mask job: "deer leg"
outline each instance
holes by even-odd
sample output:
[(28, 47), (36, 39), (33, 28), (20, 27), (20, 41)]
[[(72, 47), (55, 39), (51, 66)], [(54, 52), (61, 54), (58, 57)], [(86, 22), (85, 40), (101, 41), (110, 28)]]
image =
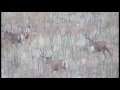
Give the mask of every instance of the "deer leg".
[(67, 74), (68, 79), (70, 76), (69, 72), (67, 71), (69, 71), (67, 66), (65, 69), (64, 69)]
[(50, 67), (47, 65), (46, 64), (47, 76), (48, 77), (50, 77), (50, 73), (52, 72)]
[(105, 52), (105, 50), (102, 50), (103, 53), (105, 57), (105, 60), (107, 58)]
[(59, 71), (56, 71), (57, 78), (60, 78), (61, 76), (61, 71), (57, 70)]
[(111, 55), (112, 60), (113, 62), (113, 55), (108, 48), (106, 49), (109, 54)]
[(108, 48), (106, 48), (107, 52), (110, 53), (111, 57), (112, 55), (112, 54)]
[(67, 71), (66, 71), (68, 79), (69, 77), (70, 79), (70, 73)]

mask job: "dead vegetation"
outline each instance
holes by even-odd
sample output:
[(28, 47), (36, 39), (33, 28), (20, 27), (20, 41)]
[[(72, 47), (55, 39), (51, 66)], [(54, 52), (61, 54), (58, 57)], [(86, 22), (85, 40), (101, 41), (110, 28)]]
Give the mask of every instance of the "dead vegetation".
[[(119, 18), (118, 16), (118, 12), (62, 12), (1, 12), (1, 30), (2, 28), (1, 37), (1, 47), (2, 45), (1, 52), (1, 74), (2, 78), (49, 78), (47, 77), (54, 78), (82, 78), (119, 78), (119, 53), (118, 49), (119, 45), (118, 31), (119, 33), (118, 22)], [(93, 36), (97, 33), (96, 39), (94, 42), (90, 39), (92, 41), (92, 45), (99, 51), (103, 51), (107, 50), (107, 45), (105, 43), (101, 42), (98, 49), (98, 44), (96, 47), (95, 41), (106, 41), (109, 45), (109, 50), (111, 51), (113, 60), (108, 54), (110, 53), (103, 54), (90, 52), (90, 46), (89, 48), (90, 42), (84, 38), (84, 32), (89, 36)], [(5, 34), (6, 39), (3, 38)], [(21, 35), (25, 38), (23, 40)], [(14, 46), (17, 44), (17, 47)], [(107, 56), (107, 58), (103, 57)], [(9, 44), (12, 43), (12, 45)], [(18, 44), (21, 43), (23, 44)]]

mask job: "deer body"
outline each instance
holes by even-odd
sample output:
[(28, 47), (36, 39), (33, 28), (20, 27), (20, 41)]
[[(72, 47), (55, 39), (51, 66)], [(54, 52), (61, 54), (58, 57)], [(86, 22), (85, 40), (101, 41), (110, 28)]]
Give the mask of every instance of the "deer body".
[(51, 61), (49, 64), (51, 69), (51, 72), (55, 71), (59, 71), (64, 69), (66, 72), (68, 69), (68, 65), (66, 61), (62, 60), (53, 60), (55, 61)]
[(101, 50), (106, 48), (106, 42), (104, 41), (99, 41), (95, 42), (91, 42), (90, 46), (93, 46), (96, 51), (100, 52)]
[(89, 47), (90, 45), (90, 47), (93, 46), (95, 51), (98, 52), (102, 51), (103, 55), (104, 53), (105, 59), (106, 57), (105, 51), (107, 51), (112, 57), (112, 54), (109, 49), (108, 46), (107, 42), (103, 41), (97, 41), (95, 42), (92, 40), (86, 35), (85, 34), (86, 38), (87, 39), (88, 39), (90, 43)]
[[(64, 70), (67, 73), (67, 75), (70, 75), (68, 74), (68, 63), (65, 60), (52, 60), (50, 63), (47, 64), (47, 74), (49, 76), (51, 73), (53, 73), (54, 71), (59, 72), (60, 71), (60, 72)], [(69, 77), (69, 76), (68, 77)]]
[(21, 43), (22, 38), (23, 40), (23, 35), (19, 33), (14, 33), (6, 31), (4, 34), (4, 37), (9, 40), (10, 40), (11, 43), (14, 44), (17, 42), (17, 43)]

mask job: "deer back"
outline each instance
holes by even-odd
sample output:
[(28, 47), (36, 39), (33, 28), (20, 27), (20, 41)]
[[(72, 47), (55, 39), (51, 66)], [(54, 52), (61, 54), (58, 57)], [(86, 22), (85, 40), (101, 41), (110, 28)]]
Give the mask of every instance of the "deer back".
[(93, 42), (92, 46), (93, 45), (95, 49), (95, 50), (100, 51), (103, 49), (107, 48), (105, 47), (107, 46), (105, 41), (96, 41), (98, 42)]
[(50, 63), (51, 65), (52, 70), (54, 71), (58, 71), (64, 69), (66, 70), (67, 68), (67, 63), (63, 60), (55, 60)]

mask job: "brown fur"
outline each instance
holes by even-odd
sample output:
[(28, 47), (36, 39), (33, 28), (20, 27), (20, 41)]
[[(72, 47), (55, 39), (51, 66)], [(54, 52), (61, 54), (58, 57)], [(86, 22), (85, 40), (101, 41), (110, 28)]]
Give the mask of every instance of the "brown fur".
[(63, 60), (53, 60), (55, 61), (51, 61), (49, 64), (51, 69), (51, 72), (56, 71), (61, 71), (63, 68), (65, 71), (69, 71), (68, 70), (67, 62), (66, 62)]
[(106, 55), (105, 52), (106, 50), (112, 57), (112, 54), (107, 46), (106, 42), (104, 41), (98, 41), (96, 42), (92, 42), (91, 45), (93, 45), (96, 51), (98, 52), (102, 51), (106, 59)]
[[(11, 40), (9, 41), (13, 44), (17, 43), (21, 43), (22, 39), (21, 37), (21, 33), (14, 33), (6, 31), (4, 34), (4, 37), (9, 40)], [(23, 34), (22, 33), (22, 35), (23, 35)]]
[[(62, 72), (64, 70), (67, 74), (68, 75), (69, 75), (68, 72), (68, 63), (64, 60), (50, 60), (49, 63), (46, 64), (47, 68), (47, 74), (49, 77), (50, 73), (51, 73), (55, 71), (57, 71), (58, 73), (58, 71)], [(68, 76), (68, 77), (69, 77), (70, 76)]]
[(44, 56), (44, 52), (41, 51), (41, 48), (40, 50), (42, 54), (43, 55), (40, 54), (41, 57), (46, 59), (45, 65), (47, 66), (47, 70), (46, 68), (48, 77), (49, 75), (49, 74), (55, 71), (60, 71), (64, 70), (68, 73), (67, 74), (69, 78), (68, 68), (68, 64), (66, 60), (52, 60), (52, 56), (50, 57), (46, 57)]
[(97, 41), (95, 42), (92, 40), (86, 35), (85, 34), (86, 38), (87, 39), (88, 39), (90, 43), (90, 46), (93, 46), (96, 52), (97, 51), (98, 52), (102, 51), (103, 55), (104, 53), (105, 59), (106, 57), (105, 51), (107, 51), (112, 57), (112, 54), (109, 49), (107, 45), (108, 45), (107, 42), (103, 41)]

